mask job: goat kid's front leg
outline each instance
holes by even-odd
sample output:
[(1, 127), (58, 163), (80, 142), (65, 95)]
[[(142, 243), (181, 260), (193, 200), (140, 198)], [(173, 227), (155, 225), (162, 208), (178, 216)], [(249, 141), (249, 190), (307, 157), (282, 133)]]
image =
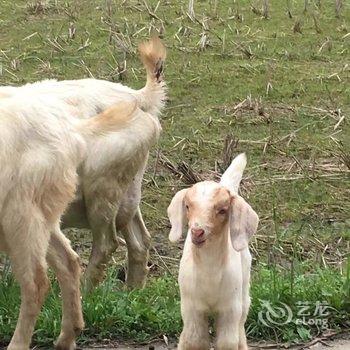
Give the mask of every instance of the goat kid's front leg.
[(250, 287), (250, 279), (251, 263), (252, 259), (249, 250), (247, 250), (241, 253), (242, 269), (242, 315), (240, 320), (239, 331), (239, 350), (248, 350), (247, 340), (246, 335), (245, 328), (245, 324), (249, 311), (251, 301), (249, 293)]
[(224, 311), (219, 312), (216, 322), (216, 343), (215, 350), (237, 350), (241, 349), (240, 344), (240, 323), (242, 315), (242, 305), (237, 302), (230, 308)]
[(180, 337), (178, 346), (178, 350), (207, 350), (210, 348), (210, 344), (208, 322), (208, 317), (204, 312), (196, 310), (193, 306), (187, 306), (182, 297), (181, 304), (181, 312), (184, 326)]
[(56, 350), (72, 350), (76, 349), (75, 339), (80, 333), (84, 326), (80, 295), (80, 277), (81, 271), (80, 264), (80, 260), (78, 256), (71, 247), (68, 239), (63, 235), (58, 226), (57, 227), (51, 236), (48, 253), (48, 263), (53, 269), (59, 282), (62, 298), (62, 323), (60, 335), (55, 345)]
[(245, 323), (249, 312), (250, 304), (249, 289), (247, 292), (243, 297), (242, 311), (242, 315), (239, 322), (239, 343), (238, 350), (248, 350), (248, 346), (247, 341), (245, 329)]
[(149, 249), (151, 242), (151, 237), (144, 223), (141, 212), (139, 207), (138, 207), (135, 215), (126, 226), (123, 232), (128, 251), (128, 259), (127, 276), (126, 280), (128, 287), (135, 288), (142, 288), (145, 284), (148, 272), (148, 265)]

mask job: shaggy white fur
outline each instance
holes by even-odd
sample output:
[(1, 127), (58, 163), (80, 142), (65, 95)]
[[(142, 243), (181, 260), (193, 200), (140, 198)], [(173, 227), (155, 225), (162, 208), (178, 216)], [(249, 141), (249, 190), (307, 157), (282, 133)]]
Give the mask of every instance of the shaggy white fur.
[(161, 129), (158, 119), (158, 115), (164, 104), (166, 96), (166, 88), (162, 78), (162, 71), (166, 53), (165, 47), (158, 38), (154, 37), (150, 41), (143, 43), (139, 46), (140, 57), (146, 69), (147, 79), (145, 87), (137, 91), (120, 84), (94, 79), (87, 79), (68, 81), (48, 80), (19, 87), (0, 87), (0, 97), (13, 96), (47, 100), (54, 98), (66, 105), (72, 119), (87, 119), (115, 104), (121, 102), (135, 103), (138, 108), (146, 113), (147, 117), (136, 118), (128, 121), (127, 127), (98, 139), (88, 138), (88, 150), (86, 160), (79, 170), (79, 187), (75, 198), (63, 219), (63, 227), (91, 228), (93, 235), (93, 248), (85, 275), (85, 280), (88, 288), (92, 288), (103, 278), (106, 265), (121, 240), (117, 235), (117, 230), (122, 230), (128, 250), (128, 261), (127, 282), (129, 286), (142, 286), (146, 280), (148, 253), (150, 242), (150, 235), (145, 226), (139, 207), (141, 196), (141, 183), (151, 146), (157, 141)]
[(80, 120), (72, 116), (70, 106), (53, 96), (33, 96), (20, 89), (12, 96), (1, 96), (0, 105), (0, 249), (9, 255), (15, 276), (20, 285), (22, 300), (17, 326), (8, 350), (28, 350), (37, 317), (49, 286), (47, 274), (47, 263), (53, 268), (59, 280), (63, 302), (62, 330), (56, 345), (56, 349), (67, 350), (75, 349), (75, 337), (83, 327), (83, 321), (80, 297), (80, 266), (78, 257), (60, 230), (60, 219), (69, 202), (73, 200), (78, 179), (77, 170), (80, 163), (87, 159), (87, 151), (91, 143), (96, 143), (114, 133), (132, 132), (135, 127), (142, 125), (143, 133), (153, 140), (153, 134), (159, 131), (158, 120), (138, 108), (136, 103), (123, 103), (87, 120)]
[(172, 242), (181, 238), (186, 215), (188, 222), (188, 231), (179, 270), (179, 283), (181, 295), (181, 311), (184, 325), (178, 346), (178, 350), (209, 349), (210, 343), (208, 325), (208, 317), (211, 313), (216, 319), (216, 350), (248, 350), (244, 326), (250, 305), (249, 289), (250, 277), (251, 256), (248, 247), (249, 238), (256, 232), (258, 224), (258, 216), (244, 199), (236, 194), (238, 189), (246, 163), (246, 158), (244, 154), (237, 157), (223, 175), (220, 183), (206, 181), (197, 183), (190, 188), (179, 191), (174, 197), (168, 209), (168, 213), (172, 227), (169, 237)]

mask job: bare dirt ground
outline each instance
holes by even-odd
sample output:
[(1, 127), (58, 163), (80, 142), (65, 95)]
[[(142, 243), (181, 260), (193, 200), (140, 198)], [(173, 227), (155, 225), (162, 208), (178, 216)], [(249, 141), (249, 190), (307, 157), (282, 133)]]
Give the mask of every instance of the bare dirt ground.
[[(306, 345), (294, 346), (288, 347), (285, 345), (276, 345), (275, 347), (271, 344), (250, 344), (250, 349), (267, 349), (271, 350), (284, 349), (295, 349), (302, 350), (300, 349), (311, 350), (350, 350), (350, 333), (346, 338), (326, 341), (321, 341), (310, 346)], [(176, 348), (174, 344), (169, 344), (168, 346), (163, 343), (156, 343), (152, 344), (149, 344), (145, 346), (135, 346), (121, 345), (113, 348), (107, 347), (96, 347), (86, 348), (83, 350), (116, 350), (114, 349), (123, 350), (163, 350), (174, 349)]]
[(319, 343), (309, 348), (309, 349), (316, 350), (330, 349), (335, 350), (349, 350), (350, 348), (350, 340), (335, 340), (337, 341), (326, 343), (328, 344), (321, 344)]

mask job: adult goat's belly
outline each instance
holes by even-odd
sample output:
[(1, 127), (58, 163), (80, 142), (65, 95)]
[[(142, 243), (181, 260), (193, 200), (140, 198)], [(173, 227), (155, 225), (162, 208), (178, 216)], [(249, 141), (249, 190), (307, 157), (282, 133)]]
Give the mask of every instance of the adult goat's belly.
[[(87, 215), (87, 205), (84, 194), (85, 195), (91, 191), (97, 192), (102, 196), (106, 198), (110, 197), (106, 192), (111, 192), (121, 200), (122, 200), (123, 196), (122, 188), (125, 192), (130, 184), (131, 184), (136, 175), (139, 168), (139, 162), (138, 157), (135, 158), (126, 165), (115, 162), (111, 162), (104, 168), (96, 169), (85, 174), (81, 169), (79, 176), (80, 183), (85, 183), (85, 188), (83, 189), (81, 185), (78, 186), (74, 200), (70, 204), (65, 213), (62, 219), (62, 227), (65, 228), (71, 227), (78, 228), (90, 228), (90, 226)], [(148, 155), (143, 155), (139, 157), (143, 159)], [(95, 201), (99, 201), (97, 197)], [(112, 206), (115, 203), (111, 203)]]
[(88, 192), (93, 192), (98, 193), (106, 198), (111, 198), (106, 192), (110, 192), (120, 200), (124, 197), (125, 192), (134, 180), (140, 170), (144, 168), (145, 162), (147, 160), (149, 150), (158, 138), (160, 130), (160, 125), (157, 119), (143, 112), (138, 119), (132, 121), (132, 126), (96, 139), (92, 138), (88, 144), (87, 158), (80, 168), (79, 173), (80, 183), (84, 183), (84, 188), (79, 188), (74, 201), (70, 205), (63, 219), (63, 227), (89, 228), (86, 211), (86, 203), (84, 199)]
[(4, 236), (2, 230), (1, 225), (0, 224), (0, 252), (7, 252), (7, 245), (6, 245)]
[(62, 218), (62, 225), (61, 223), (62, 228), (69, 228), (73, 227), (82, 229), (83, 228), (89, 229), (90, 228), (87, 217), (86, 211), (86, 207), (82, 192), (81, 186), (78, 186), (74, 200), (70, 204)]

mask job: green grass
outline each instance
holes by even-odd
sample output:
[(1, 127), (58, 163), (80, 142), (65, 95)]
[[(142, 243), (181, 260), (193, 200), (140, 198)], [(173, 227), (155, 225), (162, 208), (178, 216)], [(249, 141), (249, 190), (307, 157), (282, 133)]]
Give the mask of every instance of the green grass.
[[(339, 329), (347, 325), (350, 309), (349, 298), (349, 276), (341, 275), (335, 270), (330, 268), (322, 269), (315, 269), (300, 262), (291, 273), (277, 267), (272, 268), (263, 264), (254, 272), (251, 290), (252, 304), (246, 326), (248, 335), (251, 340), (258, 340), (262, 339), (286, 342), (306, 341), (323, 331), (313, 325), (297, 325), (298, 313), (298, 302), (309, 303), (312, 313), (320, 302), (326, 305), (329, 315), (321, 317), (327, 321), (329, 329)], [(125, 291), (121, 283), (110, 270), (107, 280), (90, 295), (84, 296), (83, 302), (86, 327), (79, 340), (80, 344), (93, 341), (102, 341), (108, 339), (121, 339), (141, 342), (156, 338), (160, 338), (164, 335), (172, 338), (178, 336), (181, 330), (180, 302), (177, 281), (169, 275), (151, 279), (144, 290)], [(60, 305), (61, 301), (57, 284), (54, 283), (38, 322), (34, 340), (39, 345), (46, 345), (51, 344), (59, 333), (60, 327)], [(1, 282), (0, 295), (0, 317), (2, 341), (6, 343), (10, 338), (16, 323), (18, 313), (19, 289), (10, 274), (6, 274)], [(259, 313), (263, 312), (265, 318), (263, 302), (268, 302), (275, 311), (279, 309), (283, 303), (289, 306), (293, 315), (290, 323), (267, 327), (259, 318)], [(274, 318), (282, 324), (287, 318)]]
[[(259, 9), (259, 0), (221, 0), (214, 12), (214, 1), (195, 1), (196, 21), (191, 21), (185, 13), (188, 1), (160, 1), (148, 0), (148, 6), (157, 16), (150, 15), (143, 1), (48, 1), (42, 6), (28, 5), (26, 1), (1, 0), (0, 5), (0, 84), (16, 85), (48, 78), (71, 79), (91, 76), (122, 83), (135, 88), (143, 87), (145, 75), (136, 53), (137, 44), (149, 37), (149, 32), (164, 27), (162, 36), (168, 50), (166, 78), (169, 88), (169, 100), (161, 119), (163, 133), (160, 142), (152, 152), (145, 178), (142, 209), (147, 225), (153, 236), (153, 244), (158, 253), (152, 252), (153, 275), (146, 290), (129, 293), (123, 292), (111, 273), (107, 282), (92, 296), (84, 299), (84, 311), (88, 326), (83, 338), (100, 337), (143, 339), (164, 334), (177, 335), (180, 327), (177, 287), (172, 279), (159, 277), (169, 270), (176, 274), (181, 245), (170, 246), (167, 241), (169, 226), (165, 211), (175, 190), (187, 185), (157, 161), (157, 152), (167, 157), (175, 166), (184, 161), (202, 178), (212, 178), (223, 164), (223, 145), (228, 134), (239, 140), (232, 153), (247, 152), (248, 164), (241, 191), (261, 217), (259, 231), (251, 243), (254, 260), (253, 304), (248, 326), (251, 338), (287, 340), (305, 339), (309, 337), (308, 331), (289, 323), (283, 328), (270, 329), (258, 323), (259, 300), (270, 300), (276, 307), (280, 301), (293, 306), (295, 301), (326, 301), (337, 310), (331, 317), (331, 327), (344, 326), (345, 300), (349, 300), (349, 269), (346, 265), (350, 239), (350, 157), (350, 130), (348, 117), (350, 113), (350, 7), (346, 0), (339, 19), (335, 15), (333, 0), (323, 0), (319, 9), (312, 0), (304, 13), (304, 1), (291, 1), (293, 19), (286, 15), (286, 1), (270, 0), (270, 19), (265, 19), (251, 11), (251, 2)], [(13, 330), (19, 300), (17, 287), (7, 277), (0, 282), (0, 313), (0, 339), (7, 339)], [(56, 287), (42, 313), (36, 332), (37, 342), (51, 341), (59, 332), (59, 300)], [(76, 232), (69, 234), (75, 249), (85, 258), (92, 237)], [(203, 33), (207, 34), (208, 44), (202, 51), (198, 43)], [(297, 21), (301, 23), (301, 33), (292, 31)], [(122, 251), (114, 257), (119, 261), (125, 259)], [(117, 66), (123, 67), (125, 59), (127, 71), (122, 74)], [(76, 28), (75, 36), (69, 36), (69, 28)], [(120, 48), (124, 37), (127, 49)]]

